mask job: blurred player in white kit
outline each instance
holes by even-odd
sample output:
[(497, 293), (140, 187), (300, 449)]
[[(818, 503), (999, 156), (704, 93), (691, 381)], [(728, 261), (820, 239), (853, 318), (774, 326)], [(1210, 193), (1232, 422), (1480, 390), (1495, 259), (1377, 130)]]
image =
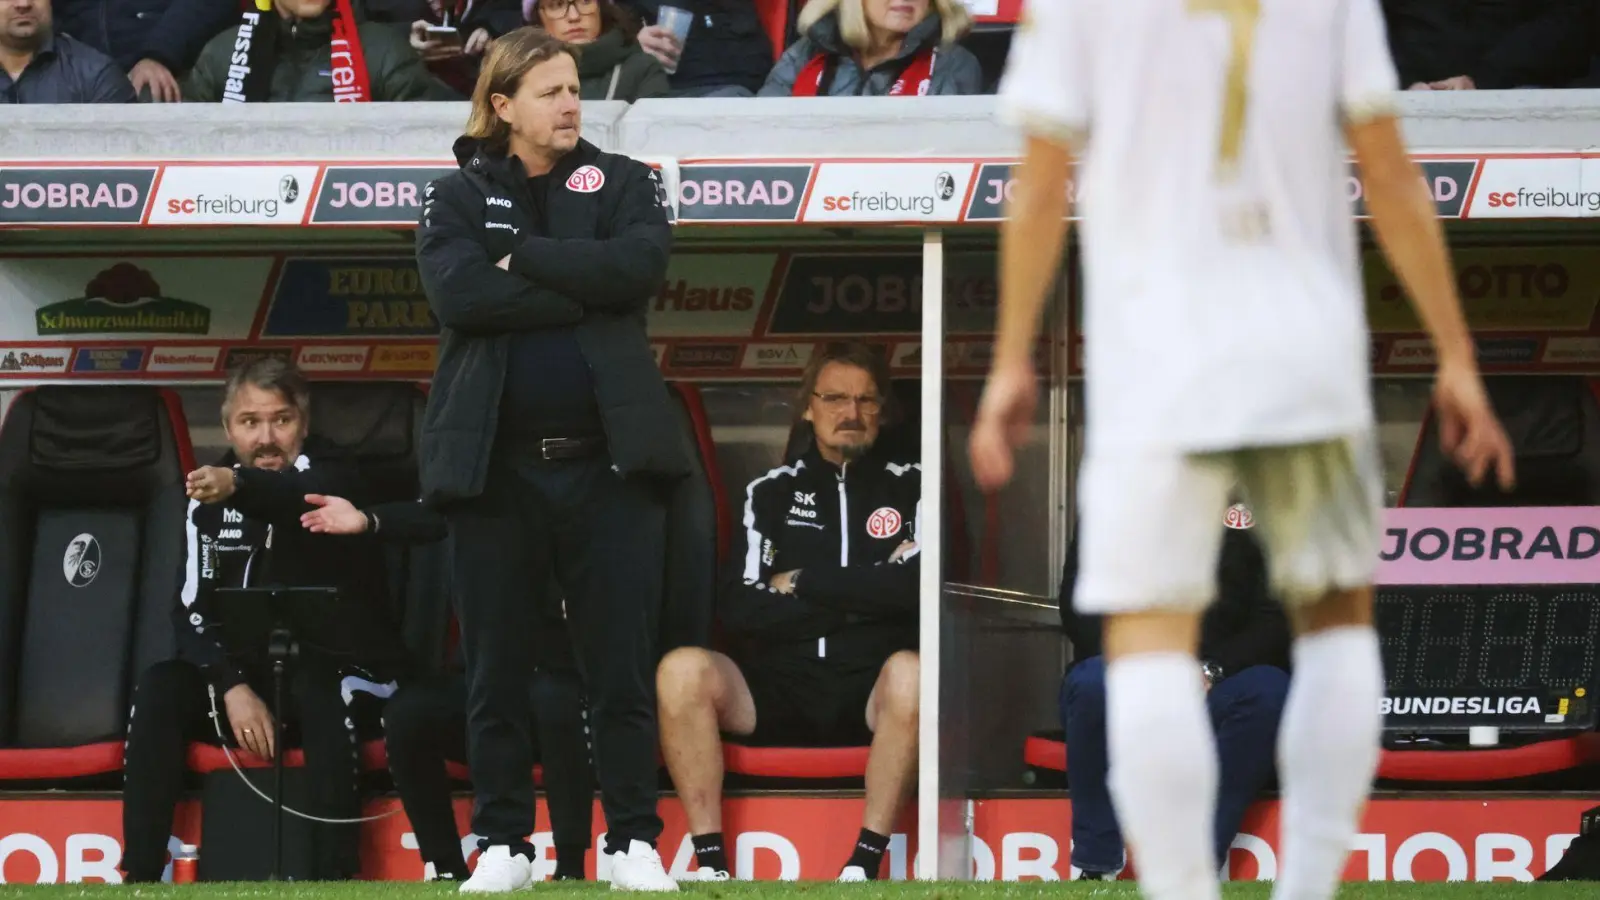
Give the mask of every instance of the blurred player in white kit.
[(1275, 900), (1325, 900), (1335, 891), (1375, 770), (1380, 741), (1381, 658), (1372, 620), (1372, 590), (1382, 526), (1383, 484), (1375, 438), (1357, 237), (1345, 194), (1346, 140), (1355, 153), (1376, 233), (1434, 342), (1438, 360), (1434, 396), (1444, 447), (1475, 484), (1488, 475), (1511, 487), (1513, 453), (1485, 395), (1432, 199), (1403, 144), (1392, 104), (1397, 86), (1377, 0), (1030, 0), (1001, 89), (1002, 115), (1024, 132), (1026, 147), (1001, 240), (1001, 303), (994, 361), (971, 439), (971, 460), (980, 485), (993, 491), (1011, 478), (1014, 451), (1033, 426), (1037, 387), (1032, 362), (1044, 301), (1061, 261), (1074, 149), (1085, 147), (1079, 185), (1084, 226), (1087, 441), (1079, 483), (1082, 565), (1075, 601), (1080, 612), (1105, 614), (1111, 792), (1146, 895), (1154, 900), (1209, 900), (1220, 895), (1210, 835), (1218, 767), (1196, 652), (1198, 618), (1213, 598), (1223, 514), (1237, 485), (1253, 508), (1272, 580), (1295, 625), (1294, 676), (1278, 742), (1283, 836)]

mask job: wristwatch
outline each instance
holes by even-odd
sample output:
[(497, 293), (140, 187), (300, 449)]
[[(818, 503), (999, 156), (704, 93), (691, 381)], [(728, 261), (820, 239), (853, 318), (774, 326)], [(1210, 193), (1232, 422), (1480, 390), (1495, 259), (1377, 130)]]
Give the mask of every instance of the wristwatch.
[(790, 577), (790, 593), (793, 594), (797, 593), (798, 589), (798, 580), (801, 574), (801, 570), (798, 569), (793, 571)]
[(1201, 671), (1209, 686), (1214, 686), (1225, 677), (1224, 669), (1219, 665), (1210, 661), (1203, 661), (1201, 664)]

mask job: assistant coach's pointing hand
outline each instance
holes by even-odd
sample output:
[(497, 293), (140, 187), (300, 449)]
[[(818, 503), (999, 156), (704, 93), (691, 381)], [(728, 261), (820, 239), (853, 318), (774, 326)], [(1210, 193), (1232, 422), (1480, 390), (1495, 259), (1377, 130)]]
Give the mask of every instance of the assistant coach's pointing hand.
[(186, 494), (191, 499), (210, 504), (223, 502), (233, 495), (237, 487), (236, 473), (231, 468), (215, 466), (204, 466), (188, 474), (186, 481)]
[(354, 535), (366, 532), (369, 527), (368, 517), (345, 498), (315, 494), (309, 494), (304, 497), (307, 503), (318, 508), (303, 514), (301, 518), (302, 526), (313, 533), (343, 535)]

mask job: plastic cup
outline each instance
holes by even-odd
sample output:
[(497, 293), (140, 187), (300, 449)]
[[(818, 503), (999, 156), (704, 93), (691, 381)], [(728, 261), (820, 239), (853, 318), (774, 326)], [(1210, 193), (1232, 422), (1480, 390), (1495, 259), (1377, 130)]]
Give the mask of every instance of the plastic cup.
[[(658, 7), (657, 24), (663, 29), (673, 34), (677, 42), (681, 53), (686, 41), (693, 19), (693, 13), (682, 8), (666, 5)], [(668, 74), (676, 73), (677, 66), (674, 62), (672, 66), (663, 66)]]

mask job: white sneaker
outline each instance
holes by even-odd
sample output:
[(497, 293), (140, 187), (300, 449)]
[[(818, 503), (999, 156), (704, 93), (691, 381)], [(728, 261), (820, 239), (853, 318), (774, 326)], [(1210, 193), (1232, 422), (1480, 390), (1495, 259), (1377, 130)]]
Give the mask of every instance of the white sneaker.
[(688, 882), (723, 882), (731, 880), (731, 875), (728, 871), (715, 869), (707, 867), (701, 867), (675, 879), (681, 883)]
[(656, 849), (643, 841), (632, 840), (627, 850), (609, 854), (611, 889), (616, 890), (668, 892), (679, 890), (677, 882), (667, 874)]
[(482, 853), (470, 878), (461, 884), (459, 890), (464, 893), (502, 893), (525, 889), (532, 887), (532, 863), (524, 855), (511, 853), (508, 845), (493, 845)]
[(866, 872), (863, 867), (852, 865), (844, 868), (841, 872), (837, 879), (837, 883), (860, 883), (869, 881)]

